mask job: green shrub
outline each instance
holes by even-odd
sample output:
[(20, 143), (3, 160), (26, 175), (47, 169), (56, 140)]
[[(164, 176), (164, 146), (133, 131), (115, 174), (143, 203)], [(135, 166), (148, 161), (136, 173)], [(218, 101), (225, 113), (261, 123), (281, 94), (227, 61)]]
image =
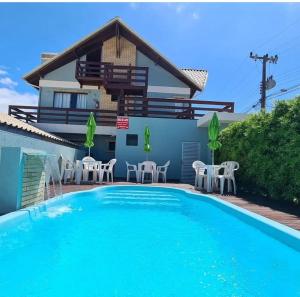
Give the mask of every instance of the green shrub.
[(233, 160), (239, 162), (240, 168), (237, 174), (237, 181), (240, 189), (249, 192), (266, 196), (273, 199), (290, 201), (296, 203), (300, 203), (300, 97), (290, 101), (279, 101), (273, 111), (269, 113), (261, 113), (250, 116), (247, 120), (231, 124), (221, 132), (220, 139), (222, 146), (217, 155), (218, 162), (229, 160)]

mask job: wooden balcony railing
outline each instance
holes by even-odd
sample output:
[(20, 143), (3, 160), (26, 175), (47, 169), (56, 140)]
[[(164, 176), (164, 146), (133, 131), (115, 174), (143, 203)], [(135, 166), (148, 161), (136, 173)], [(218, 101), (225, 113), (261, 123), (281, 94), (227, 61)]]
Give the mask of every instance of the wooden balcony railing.
[(81, 61), (77, 61), (76, 66), (75, 78), (82, 84), (93, 85), (102, 85), (108, 88), (112, 88), (113, 87), (121, 89), (128, 89), (132, 88), (134, 89), (138, 88), (147, 89), (148, 83), (148, 67), (141, 67), (129, 66), (115, 65), (111, 63), (97, 62)]
[(188, 99), (151, 98), (133, 97), (126, 97), (122, 100), (119, 100), (118, 109), (118, 114), (121, 115), (134, 116), (155, 117), (174, 118), (189, 119), (193, 119), (198, 118), (204, 115), (207, 111), (225, 112), (234, 113), (234, 102), (210, 101), (204, 101)]
[(26, 106), (22, 106), (10, 105), (9, 107), (8, 114), (20, 120), (22, 120), (28, 123), (49, 123), (66, 124), (85, 125), (88, 119), (90, 112), (93, 112), (95, 117), (96, 122), (98, 125), (109, 126), (114, 126), (116, 121), (117, 113), (115, 110), (88, 109), (80, 109), (62, 108), (48, 107)]
[(118, 101), (118, 110), (86, 109), (57, 108), (53, 107), (22, 106), (10, 105), (8, 111), (9, 115), (13, 116), (28, 123), (36, 123), (34, 122), (45, 123), (72, 124), (85, 125), (89, 116), (90, 112), (94, 113), (97, 125), (115, 126), (117, 115), (124, 116), (134, 116), (183, 119), (195, 119), (201, 117), (208, 111), (227, 112), (231, 113), (234, 112), (234, 102), (205, 101), (185, 99), (149, 98), (137, 97), (125, 97)]

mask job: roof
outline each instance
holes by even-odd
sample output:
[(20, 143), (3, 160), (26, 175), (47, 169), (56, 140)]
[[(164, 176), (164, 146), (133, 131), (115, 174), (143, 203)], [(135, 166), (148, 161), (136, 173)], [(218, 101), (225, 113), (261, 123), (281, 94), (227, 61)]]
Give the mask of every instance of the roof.
[(84, 53), (92, 46), (115, 35), (115, 26), (119, 26), (121, 35), (138, 45), (139, 50), (154, 60), (158, 64), (170, 72), (191, 87), (195, 91), (197, 90), (202, 91), (202, 85), (197, 82), (184, 72), (183, 72), (173, 64), (166, 58), (129, 27), (118, 17), (116, 17), (100, 28), (96, 31), (82, 39), (56, 56), (35, 68), (24, 76), (24, 79), (32, 85), (38, 86), (40, 77), (47, 73), (52, 71), (73, 60), (85, 54)]
[(37, 135), (50, 140), (67, 144), (74, 146), (76, 146), (77, 145), (65, 139), (61, 138), (49, 133), (42, 130), (22, 121), (15, 118), (4, 113), (0, 113), (0, 125), (3, 125), (18, 129), (30, 133)]
[[(229, 124), (231, 123), (245, 120), (249, 115), (242, 113), (236, 113), (220, 112), (216, 112), (219, 120), (220, 124)], [(214, 113), (215, 112), (209, 112), (197, 120), (197, 127), (208, 127)]]
[(206, 84), (208, 76), (208, 72), (205, 70), (187, 69), (181, 69), (181, 71), (195, 83), (199, 88), (199, 89), (203, 90)]

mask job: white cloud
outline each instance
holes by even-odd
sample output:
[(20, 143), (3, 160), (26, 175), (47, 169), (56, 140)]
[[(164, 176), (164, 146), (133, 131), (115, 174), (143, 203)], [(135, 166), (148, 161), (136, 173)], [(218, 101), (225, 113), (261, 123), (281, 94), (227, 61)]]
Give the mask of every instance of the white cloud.
[(199, 15), (197, 12), (193, 12), (192, 14), (192, 18), (195, 20), (198, 20), (200, 16)]
[(180, 14), (185, 8), (185, 6), (181, 4), (177, 4), (175, 7), (175, 9), (176, 13)]
[(8, 109), (8, 105), (37, 105), (38, 101), (38, 97), (36, 94), (32, 93), (27, 93), (29, 92), (22, 93), (14, 89), (18, 85), (18, 83), (9, 77), (9, 74), (7, 70), (9, 69), (8, 67), (1, 65), (0, 66), (0, 112), (4, 112), (7, 113)]
[(38, 96), (32, 93), (21, 93), (15, 90), (13, 90), (9, 88), (0, 88), (0, 112), (4, 112), (7, 113), (8, 109), (8, 105), (15, 105), (13, 104), (20, 105), (32, 105), (36, 106), (38, 102)]
[(5, 72), (5, 70), (0, 68), (0, 76), (3, 75), (7, 75), (8, 74), (6, 70)]
[(130, 8), (135, 9), (137, 9), (138, 5), (136, 2), (130, 2), (129, 4)]
[(0, 78), (0, 84), (1, 84), (9, 88), (13, 88), (19, 84), (11, 79), (12, 78), (6, 77), (2, 77), (4, 78)]

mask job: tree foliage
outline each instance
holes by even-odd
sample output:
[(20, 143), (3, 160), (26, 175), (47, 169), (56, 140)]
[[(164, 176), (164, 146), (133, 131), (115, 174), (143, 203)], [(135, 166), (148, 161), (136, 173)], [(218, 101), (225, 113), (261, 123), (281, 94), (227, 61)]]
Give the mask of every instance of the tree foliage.
[(240, 166), (237, 176), (237, 181), (240, 189), (253, 193), (267, 196), (273, 199), (290, 201), (296, 203), (300, 203), (300, 97), (290, 101), (281, 101), (277, 103), (273, 111), (269, 113), (261, 113), (253, 115), (243, 122), (237, 122), (230, 125), (221, 132), (220, 139), (222, 147), (218, 152), (218, 162), (233, 160), (239, 162)]

